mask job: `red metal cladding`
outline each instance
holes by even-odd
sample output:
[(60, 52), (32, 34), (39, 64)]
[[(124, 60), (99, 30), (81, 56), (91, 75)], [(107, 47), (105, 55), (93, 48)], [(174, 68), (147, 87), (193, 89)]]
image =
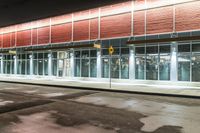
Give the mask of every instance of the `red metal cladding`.
[(90, 17), (92, 18), (100, 16), (99, 15), (99, 8), (94, 8), (96, 9), (91, 9), (90, 12)]
[(98, 37), (98, 27), (99, 29), (98, 24), (98, 18), (94, 18), (96, 19), (91, 19), (90, 22), (90, 38), (91, 40), (99, 38)]
[(134, 26), (133, 33), (135, 35), (144, 35), (145, 33), (145, 11), (136, 11), (138, 12), (134, 12), (134, 19), (133, 17), (134, 21), (133, 19)]
[(63, 15), (54, 17), (51, 18), (51, 24), (53, 25), (60, 24), (72, 21), (72, 14), (65, 14), (67, 15)]
[(15, 34), (16, 36), (15, 32), (12, 32), (11, 35), (11, 47), (15, 47), (16, 39), (15, 38)]
[(131, 13), (125, 13), (127, 14), (113, 15), (115, 16), (102, 17), (101, 20), (101, 38), (119, 37), (126, 36), (130, 36), (131, 34)]
[(176, 8), (176, 31), (180, 31), (193, 30), (200, 29), (200, 1), (196, 2), (194, 2), (185, 4), (177, 5)]
[(44, 27), (38, 28), (38, 44), (46, 44), (50, 43), (50, 27), (48, 26), (49, 27)]
[(10, 47), (11, 41), (11, 33), (5, 33), (7, 34), (3, 34), (3, 48), (7, 48)]
[(31, 45), (31, 30), (27, 30), (23, 31), (18, 31), (17, 34), (17, 39), (16, 46), (26, 46)]
[(38, 41), (37, 30), (38, 29), (32, 29), (32, 45), (36, 45)]
[(89, 10), (85, 10), (87, 11), (83, 11), (74, 13), (74, 19), (75, 21), (87, 19), (89, 18), (89, 14), (90, 14)]
[(173, 30), (173, 7), (171, 6), (169, 7), (160, 8), (149, 10), (147, 10), (147, 34), (161, 33), (168, 32), (172, 32)]
[(144, 9), (145, 7), (145, 0), (135, 0), (134, 7), (135, 11), (136, 10)]
[(119, 13), (123, 13), (131, 11), (131, 9), (132, 5), (130, 1), (126, 2), (125, 2), (117, 4), (106, 6), (101, 8), (101, 16), (111, 15)]
[(56, 25), (52, 26), (51, 33), (51, 42), (54, 43), (64, 42), (71, 41), (71, 34), (68, 33), (71, 33), (71, 28), (72, 30), (71, 23), (65, 23), (67, 24)]
[(0, 34), (0, 48), (2, 48), (3, 44), (3, 36), (4, 35)]
[(74, 22), (74, 33), (73, 38), (74, 36), (74, 41), (87, 40), (89, 40), (89, 20), (83, 20), (85, 21), (80, 21)]

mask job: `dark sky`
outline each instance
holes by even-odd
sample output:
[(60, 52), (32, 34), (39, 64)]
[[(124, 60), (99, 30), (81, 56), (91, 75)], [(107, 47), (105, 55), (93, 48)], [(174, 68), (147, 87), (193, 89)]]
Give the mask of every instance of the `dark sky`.
[(36, 20), (40, 18), (45, 18), (50, 16), (54, 16), (58, 15), (72, 12), (87, 9), (104, 5), (108, 5), (108, 4), (121, 2), (127, 0), (0, 0), (0, 27), (6, 26), (10, 25), (29, 21)]

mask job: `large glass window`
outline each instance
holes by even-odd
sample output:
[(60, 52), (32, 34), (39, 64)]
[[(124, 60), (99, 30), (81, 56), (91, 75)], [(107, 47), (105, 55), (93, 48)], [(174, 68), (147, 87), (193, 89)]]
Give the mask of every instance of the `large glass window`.
[(95, 49), (89, 49), (85, 50), (79, 50), (74, 52), (75, 54), (75, 62), (74, 66), (75, 70), (75, 77), (96, 77), (97, 75), (97, 50)]
[(138, 79), (145, 79), (145, 56), (137, 56), (135, 59), (135, 78)]
[(105, 78), (109, 78), (110, 77), (109, 74), (110, 74), (109, 69), (109, 58), (103, 58), (102, 61), (102, 77)]
[(157, 80), (158, 78), (158, 55), (148, 55), (146, 59), (146, 79), (149, 80)]
[(200, 45), (198, 42), (197, 44), (193, 44), (192, 47), (192, 53), (193, 51), (192, 60), (192, 81), (197, 82), (199, 82), (200, 80)]

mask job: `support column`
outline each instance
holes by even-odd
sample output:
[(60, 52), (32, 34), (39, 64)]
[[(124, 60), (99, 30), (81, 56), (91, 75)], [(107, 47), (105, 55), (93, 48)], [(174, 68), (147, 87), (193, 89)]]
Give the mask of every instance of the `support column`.
[(134, 46), (130, 46), (130, 50), (129, 59), (129, 79), (130, 79), (134, 80), (135, 78), (135, 53)]
[(101, 78), (101, 50), (99, 48), (97, 51), (97, 78)]
[(52, 76), (52, 53), (48, 53), (48, 76)]
[(71, 67), (71, 73), (70, 77), (74, 77), (74, 51), (70, 52), (70, 67), (71, 65), (70, 69)]
[(16, 76), (17, 72), (17, 55), (16, 55), (12, 58), (14, 58), (14, 73)]
[(178, 50), (176, 41), (175, 43), (174, 41), (171, 45), (171, 68), (170, 77), (171, 81), (177, 81), (178, 77), (177, 75), (178, 71), (178, 67), (177, 54)]
[(33, 75), (33, 55), (29, 55), (30, 63), (30, 75)]

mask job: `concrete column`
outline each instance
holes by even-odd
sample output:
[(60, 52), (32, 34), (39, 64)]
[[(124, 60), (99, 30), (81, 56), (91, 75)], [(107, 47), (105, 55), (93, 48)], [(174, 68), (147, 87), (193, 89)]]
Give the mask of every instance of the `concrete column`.
[(135, 79), (135, 53), (134, 46), (130, 46), (130, 50), (129, 59), (129, 79)]
[(16, 54), (13, 58), (14, 58), (14, 73), (16, 76), (17, 72), (17, 60), (18, 58)]
[(97, 51), (97, 78), (101, 78), (101, 50), (99, 48)]
[(174, 41), (171, 45), (171, 68), (170, 77), (171, 81), (177, 81), (178, 77), (177, 75), (178, 71), (178, 67), (177, 52), (178, 52), (177, 43), (175, 42)]
[(52, 53), (48, 53), (48, 76), (52, 76)]
[(70, 69), (71, 72), (71, 76), (69, 77), (74, 77), (74, 51), (70, 52), (70, 64), (71, 68), (70, 66), (71, 70)]
[(30, 63), (30, 75), (33, 75), (33, 55), (29, 55)]

